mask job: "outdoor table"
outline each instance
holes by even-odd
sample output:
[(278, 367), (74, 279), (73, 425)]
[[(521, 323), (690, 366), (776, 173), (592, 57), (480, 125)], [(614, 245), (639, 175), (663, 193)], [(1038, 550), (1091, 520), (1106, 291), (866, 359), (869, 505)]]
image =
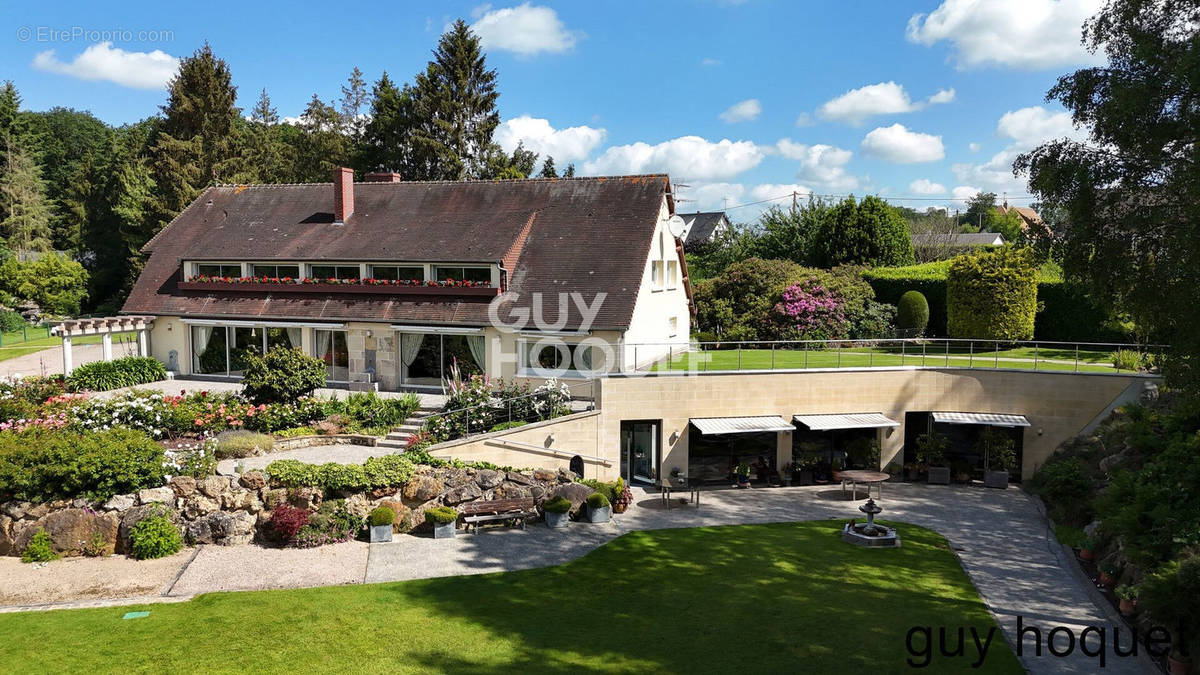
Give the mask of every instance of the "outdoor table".
[(685, 480), (681, 481), (678, 479), (664, 479), (657, 482), (660, 489), (660, 495), (666, 505), (668, 510), (672, 509), (671, 498), (672, 491), (687, 491), (689, 494), (689, 501), (693, 501), (697, 509), (700, 505), (699, 496), (700, 490), (698, 485)]
[(879, 498), (882, 499), (882, 483), (890, 478), (890, 474), (878, 471), (862, 470), (842, 470), (839, 474), (843, 495), (845, 494), (845, 487), (848, 482), (852, 487), (852, 500), (857, 500), (857, 484), (862, 483), (866, 485), (867, 489), (867, 497), (870, 498), (871, 484), (876, 485)]

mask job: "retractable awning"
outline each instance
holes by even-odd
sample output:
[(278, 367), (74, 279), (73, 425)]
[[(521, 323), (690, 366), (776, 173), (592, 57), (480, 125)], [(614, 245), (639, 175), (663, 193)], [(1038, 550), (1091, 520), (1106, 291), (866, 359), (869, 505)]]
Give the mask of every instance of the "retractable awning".
[(1024, 415), (1009, 414), (983, 413), (950, 412), (932, 412), (933, 422), (953, 424), (971, 424), (1010, 427), (1031, 427), (1030, 423)]
[(779, 416), (750, 416), (748, 417), (694, 418), (689, 421), (704, 435), (769, 432), (790, 431), (794, 430), (794, 426)]
[(899, 427), (900, 423), (879, 413), (848, 413), (844, 414), (826, 414), (794, 415), (793, 421), (804, 425), (814, 431), (888, 427)]

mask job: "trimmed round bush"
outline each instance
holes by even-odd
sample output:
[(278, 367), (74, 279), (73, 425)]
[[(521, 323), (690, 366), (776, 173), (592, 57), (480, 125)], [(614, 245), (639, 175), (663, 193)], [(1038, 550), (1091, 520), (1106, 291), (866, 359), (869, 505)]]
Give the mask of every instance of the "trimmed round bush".
[(429, 508), (425, 513), (425, 518), (426, 522), (434, 525), (443, 525), (455, 523), (458, 517), (458, 513), (453, 507), (445, 506)]
[(326, 377), (325, 364), (321, 359), (307, 355), (299, 348), (275, 347), (262, 356), (246, 355), (243, 382), (243, 395), (253, 402), (259, 404), (293, 402), (297, 399), (309, 395), (316, 389), (324, 386)]
[(587, 496), (587, 503), (590, 508), (597, 509), (604, 508), (610, 506), (610, 500), (603, 494), (597, 492)]
[(572, 505), (571, 501), (562, 496), (558, 496), (544, 502), (543, 507), (544, 511), (548, 513), (568, 513)]
[(95, 501), (103, 501), (117, 494), (126, 494), (163, 485), (165, 456), (163, 447), (141, 431), (119, 428), (77, 434), (62, 430), (32, 429), (18, 433), (6, 432), (0, 435), (0, 500), (12, 499), (41, 502), (82, 497)]
[(369, 522), (372, 527), (385, 526), (390, 526), (394, 524), (396, 516), (394, 510), (385, 506), (379, 506), (372, 510), (369, 515)]
[(177, 528), (165, 514), (160, 512), (146, 517), (134, 525), (130, 531), (130, 546), (132, 555), (137, 559), (141, 560), (161, 558), (177, 553), (182, 547), (182, 539)]
[(924, 334), (929, 322), (930, 308), (927, 300), (923, 294), (918, 291), (910, 290), (902, 295), (897, 306), (896, 325), (899, 330), (915, 331), (919, 334)]
[(1037, 310), (1038, 273), (1033, 251), (1027, 248), (1004, 247), (996, 250), (971, 253), (954, 259), (950, 264), (947, 281), (948, 334), (952, 337), (1008, 341), (1029, 340), (1033, 338), (1035, 317)]

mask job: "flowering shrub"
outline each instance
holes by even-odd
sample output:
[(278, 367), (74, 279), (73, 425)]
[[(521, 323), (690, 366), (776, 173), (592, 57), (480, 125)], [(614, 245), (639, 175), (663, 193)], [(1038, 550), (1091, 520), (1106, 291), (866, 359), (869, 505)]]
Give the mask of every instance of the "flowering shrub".
[(846, 320), (844, 302), (840, 296), (823, 285), (814, 276), (802, 281), (791, 285), (783, 291), (781, 301), (776, 304), (773, 311), (798, 339), (838, 339), (847, 337), (849, 327)]
[(65, 410), (55, 412), (46, 412), (41, 416), (27, 419), (25, 418), (11, 419), (0, 423), (0, 431), (12, 431), (21, 432), (30, 429), (59, 429), (68, 425), (70, 421)]
[(213, 475), (216, 471), (218, 460), (216, 453), (218, 441), (213, 436), (196, 439), (179, 439), (163, 442), (165, 459), (164, 464), (165, 471), (170, 475), (183, 475), (201, 478)]
[(286, 277), (228, 277), (195, 275), (187, 278), (187, 282), (196, 283), (248, 284), (291, 284), (296, 283), (308, 285), (352, 285), (395, 286), (450, 287), (491, 287), (490, 282), (458, 279), (447, 279), (443, 281), (430, 280), (426, 281), (405, 279), (350, 278), (346, 279), (336, 278), (302, 277), (298, 278)]
[(566, 384), (550, 378), (531, 392), (527, 385), (508, 385), (498, 380), (495, 397), (489, 380), (482, 376), (472, 376), (464, 380), (451, 380), (446, 383), (448, 395), (443, 413), (426, 417), (417, 446), (409, 445), (417, 448), (466, 436), (473, 432), (489, 431), (499, 423), (518, 421), (528, 422), (552, 419), (569, 413), (570, 391)]

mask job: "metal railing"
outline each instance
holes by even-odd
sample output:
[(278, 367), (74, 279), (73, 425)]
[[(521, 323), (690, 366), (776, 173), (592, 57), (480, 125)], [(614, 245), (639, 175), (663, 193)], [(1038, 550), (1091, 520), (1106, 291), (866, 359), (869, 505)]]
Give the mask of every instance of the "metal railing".
[[(547, 392), (533, 392), (519, 396), (493, 399), (488, 402), (434, 413), (421, 418), (424, 427), (437, 418), (443, 418), (454, 434), (449, 440), (459, 440), (490, 432), (498, 424), (517, 422), (529, 423), (554, 419), (570, 412), (582, 412), (571, 409), (571, 403), (578, 400), (574, 389), (588, 388), (589, 394), (594, 394), (594, 380), (580, 383), (559, 383), (568, 389), (570, 396), (565, 401)], [(562, 414), (556, 409), (539, 409), (537, 399), (543, 399), (542, 406), (553, 406), (555, 398), (570, 411)]]
[[(898, 338), (871, 340), (817, 340), (693, 342), (684, 347), (676, 343), (641, 343), (625, 345), (633, 352), (633, 372), (687, 372), (891, 367), (904, 366), (980, 368), (1120, 374), (1155, 372), (1168, 347), (1164, 345), (1046, 341), (1009, 341), (947, 338)], [(644, 363), (638, 359), (639, 353), (655, 355)]]

